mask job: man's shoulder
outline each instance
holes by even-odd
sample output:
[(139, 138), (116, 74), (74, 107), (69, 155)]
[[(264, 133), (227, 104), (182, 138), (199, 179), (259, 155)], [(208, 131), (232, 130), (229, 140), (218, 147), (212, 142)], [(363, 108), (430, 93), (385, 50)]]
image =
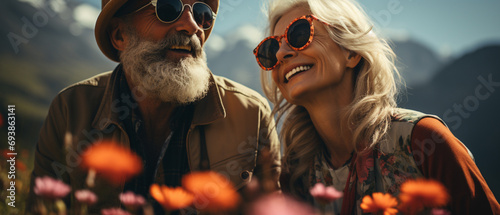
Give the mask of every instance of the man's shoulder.
[(260, 94), (256, 91), (237, 82), (221, 76), (214, 75), (214, 80), (217, 85), (222, 97), (229, 96), (235, 96), (241, 99), (245, 99), (249, 102), (264, 106), (269, 109), (269, 105), (266, 99)]
[[(111, 76), (113, 72), (104, 72), (89, 78), (70, 85), (59, 92), (57, 96), (54, 98), (53, 103), (63, 102), (66, 103), (79, 103), (82, 101), (91, 102), (88, 100), (96, 101), (100, 101), (105, 92)], [(93, 105), (96, 102), (92, 102)], [(87, 98), (84, 100), (82, 99)]]
[(106, 87), (110, 77), (112, 73), (112, 71), (107, 71), (109, 72), (104, 72), (96, 75), (87, 79), (80, 81), (69, 86), (63, 89), (60, 93), (62, 93), (80, 88), (102, 88), (104, 89)]

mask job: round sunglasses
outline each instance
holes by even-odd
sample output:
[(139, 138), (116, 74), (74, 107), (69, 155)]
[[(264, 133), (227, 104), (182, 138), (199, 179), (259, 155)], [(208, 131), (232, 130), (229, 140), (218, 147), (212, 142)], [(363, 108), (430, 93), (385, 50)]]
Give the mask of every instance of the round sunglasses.
[(210, 29), (213, 25), (216, 15), (213, 11), (209, 5), (203, 2), (195, 2), (193, 5), (185, 4), (180, 0), (152, 0), (151, 2), (145, 5), (133, 12), (133, 14), (145, 8), (150, 5), (153, 5), (155, 8), (156, 15), (159, 20), (164, 23), (172, 23), (178, 20), (184, 11), (184, 7), (188, 6), (196, 23), (204, 30)]
[(264, 70), (271, 70), (275, 68), (279, 63), (276, 55), (281, 45), (281, 41), (284, 37), (286, 42), (292, 49), (298, 51), (305, 49), (309, 46), (313, 39), (314, 33), (314, 29), (313, 20), (317, 20), (327, 25), (331, 26), (331, 25), (318, 19), (315, 15), (306, 15), (295, 19), (286, 27), (285, 33), (281, 36), (272, 36), (268, 37), (261, 41), (259, 45), (253, 50), (253, 52), (260, 67)]

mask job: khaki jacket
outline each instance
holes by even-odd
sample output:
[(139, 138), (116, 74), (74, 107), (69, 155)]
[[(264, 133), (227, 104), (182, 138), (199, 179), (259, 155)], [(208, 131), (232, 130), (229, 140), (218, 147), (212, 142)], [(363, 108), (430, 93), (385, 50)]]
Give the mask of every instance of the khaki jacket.
[[(199, 169), (200, 151), (200, 145), (199, 126), (203, 125), (205, 132), (207, 151), (211, 169), (228, 177), (238, 190), (254, 177), (259, 175), (259, 163), (261, 149), (265, 148), (270, 150), (272, 158), (270, 166), (272, 172), (265, 173), (275, 181), (277, 188), (280, 169), (280, 148), (273, 117), (267, 102), (261, 95), (246, 87), (225, 78), (212, 75), (210, 88), (207, 96), (198, 102), (194, 110), (193, 120), (186, 139), (188, 161), (191, 172)], [(73, 196), (75, 190), (87, 189), (85, 182), (88, 173), (80, 167), (81, 161), (80, 154), (89, 146), (95, 142), (102, 140), (113, 140), (129, 147), (129, 137), (125, 131), (122, 121), (129, 113), (130, 108), (119, 106), (124, 104), (135, 105), (130, 102), (130, 98), (119, 96), (117, 85), (122, 66), (118, 66), (113, 72), (107, 72), (75, 84), (65, 89), (58, 94), (51, 104), (48, 115), (41, 130), (35, 153), (35, 161), (31, 184), (33, 185), (34, 178), (47, 175), (62, 180), (71, 186), (72, 192), (69, 196)], [(123, 190), (124, 183), (111, 185), (97, 178), (95, 187), (91, 188), (101, 199), (94, 209), (120, 206), (118, 196)], [(71, 205), (75, 202), (74, 197), (65, 198), (66, 203)], [(33, 204), (34, 195), (31, 191), (28, 205)]]

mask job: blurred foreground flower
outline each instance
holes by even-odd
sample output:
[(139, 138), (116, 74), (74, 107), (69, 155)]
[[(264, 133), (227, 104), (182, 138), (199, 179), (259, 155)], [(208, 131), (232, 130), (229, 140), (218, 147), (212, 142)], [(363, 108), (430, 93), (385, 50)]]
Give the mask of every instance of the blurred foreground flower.
[(180, 187), (172, 188), (162, 185), (161, 187), (157, 184), (153, 184), (150, 188), (150, 193), (153, 198), (157, 201), (167, 210), (176, 210), (185, 208), (189, 206), (193, 203), (194, 197), (192, 194)]
[(40, 177), (35, 178), (35, 185), (33, 190), (36, 195), (42, 197), (42, 201), (37, 204), (37, 211), (46, 212), (48, 211), (49, 215), (55, 212), (58, 214), (66, 214), (66, 205), (61, 199), (67, 195), (71, 191), (70, 187), (61, 181), (52, 178), (48, 176)]
[(1, 154), (3, 158), (4, 158), (8, 159), (12, 156), (8, 154), (12, 152), (11, 151), (7, 149), (3, 149), (2, 151), (1, 149)]
[(17, 169), (21, 170), (19, 171), (23, 171), (27, 170), (27, 167), (24, 162), (23, 162), (19, 160), (15, 162), (17, 163), (15, 164)]
[(89, 205), (91, 205), (97, 202), (97, 197), (94, 193), (89, 190), (77, 190), (79, 191), (75, 191), (75, 198), (80, 202)]
[(126, 211), (119, 208), (111, 208), (107, 209), (102, 209), (101, 212), (102, 215), (131, 215), (130, 213)]
[(437, 208), (431, 210), (431, 215), (451, 215), (451, 214), (448, 210), (444, 209), (435, 209)]
[(54, 179), (48, 176), (43, 176), (45, 177), (36, 177), (35, 182), (34, 193), (39, 196), (50, 199), (59, 199), (65, 197), (71, 190), (71, 188), (67, 185), (61, 181), (59, 180)]
[(427, 207), (427, 208), (431, 208), (444, 206), (448, 203), (449, 197), (445, 187), (439, 182), (433, 180), (423, 179), (418, 179), (414, 180), (409, 180), (401, 185), (399, 198), (401, 202), (400, 209), (401, 211), (411, 213), (416, 213), (423, 210)]
[(315, 214), (313, 209), (308, 204), (300, 202), (295, 200), (290, 197), (277, 193), (273, 193), (260, 198), (251, 205), (248, 212), (248, 215), (310, 215)]
[(80, 208), (80, 214), (87, 214), (87, 210), (89, 205), (92, 205), (96, 203), (98, 198), (97, 197), (94, 193), (89, 190), (84, 189), (86, 190), (81, 190), (75, 191), (74, 195), (78, 202), (79, 201), (81, 203)]
[(138, 174), (142, 171), (142, 161), (136, 154), (130, 151), (130, 150), (115, 143), (103, 141), (102, 142), (98, 142), (91, 146), (82, 154), (83, 164), (84, 167), (89, 169), (89, 175), (93, 175), (93, 171), (97, 172), (110, 182), (115, 184), (125, 180), (125, 181)]
[(183, 187), (194, 195), (194, 206), (201, 211), (208, 211), (212, 212), (233, 210), (237, 207), (240, 201), (240, 197), (229, 180), (224, 176), (212, 171), (205, 172), (197, 172), (189, 174), (183, 177), (182, 182)]
[(395, 215), (398, 211), (395, 207), (396, 207), (398, 203), (396, 199), (390, 194), (385, 194), (378, 192), (372, 194), (372, 197), (368, 195), (364, 197), (363, 196), (362, 202), (360, 206), (363, 210), (364, 213), (377, 213), (387, 215)]
[(313, 198), (314, 198), (319, 202), (325, 204), (330, 203), (342, 197), (343, 193), (339, 191), (336, 190), (333, 186), (325, 187), (324, 184), (320, 183), (316, 183), (314, 187), (310, 189), (310, 193)]
[(144, 198), (140, 195), (136, 195), (136, 194), (130, 191), (124, 193), (121, 193), (119, 196), (120, 201), (128, 208), (134, 210), (138, 208), (143, 206), (146, 202)]

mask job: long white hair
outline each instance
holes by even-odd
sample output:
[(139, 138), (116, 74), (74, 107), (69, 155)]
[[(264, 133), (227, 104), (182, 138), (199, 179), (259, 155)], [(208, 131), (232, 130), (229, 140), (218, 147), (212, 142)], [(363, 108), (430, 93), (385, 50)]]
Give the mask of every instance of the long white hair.
[[(325, 26), (332, 40), (345, 49), (359, 54), (362, 58), (358, 65), (354, 69), (354, 76), (355, 80), (353, 101), (347, 108), (347, 114), (344, 116), (348, 123), (348, 127), (352, 132), (353, 147), (359, 152), (372, 147), (381, 140), (389, 128), (392, 114), (396, 106), (397, 85), (395, 80), (400, 77), (395, 64), (395, 54), (385, 40), (378, 38), (372, 30), (373, 25), (359, 4), (353, 0), (274, 0), (269, 3), (268, 14), (270, 35), (272, 33), (277, 22), (285, 13), (294, 8), (299, 7), (307, 8), (321, 20), (328, 23), (333, 27)], [(278, 120), (283, 119), (283, 124), (280, 134), (281, 140), (285, 146), (284, 165), (290, 172), (290, 185), (292, 193), (296, 192), (292, 189), (307, 181), (301, 181), (302, 176), (307, 174), (315, 155), (322, 152), (325, 147), (323, 142), (317, 133), (307, 111), (304, 107), (294, 105), (286, 101), (273, 81), (269, 71), (261, 71), (261, 79), (264, 91), (269, 100), (274, 104), (274, 113), (278, 115)]]

